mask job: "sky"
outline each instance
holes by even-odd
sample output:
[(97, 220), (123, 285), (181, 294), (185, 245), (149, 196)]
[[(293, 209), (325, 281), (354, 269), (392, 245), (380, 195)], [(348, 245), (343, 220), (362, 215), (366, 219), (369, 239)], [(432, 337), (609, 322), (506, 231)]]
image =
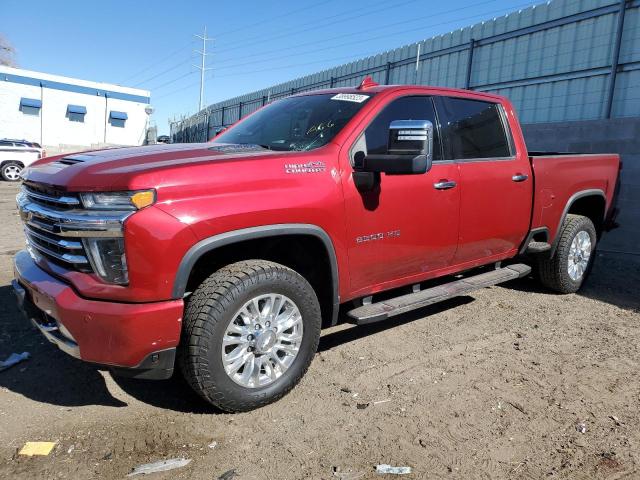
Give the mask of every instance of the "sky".
[(204, 105), (213, 103), (451, 31), (542, 2), (529, 0), (451, 0), (445, 1), (409, 0), (342, 0), (224, 1), (186, 0), (180, 1), (104, 0), (0, 0), (0, 31), (16, 49), (15, 61), (20, 68), (150, 90), (153, 109), (152, 123), (157, 125), (159, 134), (168, 134), (170, 119), (198, 112), (200, 76), (194, 65), (200, 65), (202, 44), (194, 35), (203, 33), (205, 26), (210, 40), (207, 46)]

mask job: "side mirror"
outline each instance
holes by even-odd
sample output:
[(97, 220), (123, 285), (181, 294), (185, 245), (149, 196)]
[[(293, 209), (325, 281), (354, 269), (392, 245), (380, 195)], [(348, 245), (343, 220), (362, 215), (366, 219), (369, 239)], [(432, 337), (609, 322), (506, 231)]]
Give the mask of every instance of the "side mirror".
[(215, 137), (224, 132), (229, 127), (219, 127), (214, 130), (214, 137)]
[(433, 124), (427, 120), (398, 120), (390, 123), (389, 134), (387, 150), (387, 154), (354, 155), (354, 167), (357, 171), (400, 175), (401, 174), (424, 174), (431, 168), (433, 147)]
[(387, 154), (374, 154), (366, 155), (361, 151), (354, 153), (354, 183), (359, 190), (366, 191), (373, 190), (380, 179), (380, 173), (391, 175), (423, 174), (431, 169), (433, 156), (433, 124), (427, 120), (397, 120), (390, 123), (387, 150)]

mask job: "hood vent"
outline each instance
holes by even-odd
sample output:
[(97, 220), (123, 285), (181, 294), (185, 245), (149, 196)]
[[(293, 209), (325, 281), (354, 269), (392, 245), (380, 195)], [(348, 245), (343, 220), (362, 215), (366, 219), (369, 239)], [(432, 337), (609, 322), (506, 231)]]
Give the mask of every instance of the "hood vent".
[(93, 157), (90, 155), (76, 155), (72, 156), (64, 157), (56, 162), (57, 163), (65, 165), (71, 165), (84, 162), (91, 159)]

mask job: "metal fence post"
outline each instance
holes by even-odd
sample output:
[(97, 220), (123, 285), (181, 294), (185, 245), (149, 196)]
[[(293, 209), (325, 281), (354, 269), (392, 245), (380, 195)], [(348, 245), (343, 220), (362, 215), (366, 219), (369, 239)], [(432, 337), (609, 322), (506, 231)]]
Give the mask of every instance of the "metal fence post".
[(225, 106), (222, 106), (221, 111), (221, 126), (223, 126), (225, 125), (224, 120), (225, 110)]
[(267, 96), (263, 95), (262, 98), (262, 106), (266, 105), (267, 101)]
[(330, 88), (333, 88), (335, 84), (335, 77), (332, 76), (330, 79)]
[(611, 118), (615, 88), (619, 59), (625, 17), (627, 0), (620, 0), (618, 16), (617, 28), (615, 32), (615, 41), (612, 55), (610, 77), (609, 75), (608, 95), (606, 100), (604, 116), (607, 120)]
[(473, 62), (473, 57), (474, 51), (475, 41), (472, 37), (469, 42), (468, 59), (465, 87), (467, 89), (471, 89), (471, 81)]
[(392, 63), (391, 62), (387, 62), (386, 66), (385, 75), (385, 85), (388, 85), (390, 80), (390, 76), (392, 65)]
[(243, 102), (239, 102), (238, 107), (238, 120), (242, 119), (242, 112)]

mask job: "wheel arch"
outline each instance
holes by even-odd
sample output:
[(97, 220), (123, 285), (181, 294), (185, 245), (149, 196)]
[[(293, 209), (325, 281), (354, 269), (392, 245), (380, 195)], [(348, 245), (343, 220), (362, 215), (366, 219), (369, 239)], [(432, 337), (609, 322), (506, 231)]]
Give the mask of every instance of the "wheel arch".
[(18, 160), (2, 160), (0, 163), (0, 168), (7, 164), (17, 164), (23, 168), (25, 168), (25, 164), (22, 161)]
[(574, 193), (568, 200), (560, 217), (550, 253), (550, 256), (554, 256), (560, 239), (562, 226), (568, 214), (576, 214), (588, 217), (594, 224), (599, 237), (603, 228), (606, 215), (606, 196), (603, 190), (599, 189), (589, 189)]
[[(275, 224), (248, 228), (226, 232), (206, 238), (193, 245), (182, 258), (177, 271), (172, 290), (172, 297), (177, 300), (184, 297), (190, 282), (199, 263), (206, 260), (207, 256), (218, 251), (228, 253), (228, 249), (235, 246), (242, 247), (256, 241), (267, 240), (272, 246), (278, 239), (314, 239), (318, 245), (321, 245), (328, 264), (327, 276), (330, 276), (331, 284), (324, 298), (319, 298), (322, 307), (324, 303), (323, 322), (327, 325), (336, 325), (340, 301), (339, 296), (339, 283), (337, 258), (332, 240), (325, 230), (314, 224)], [(230, 258), (225, 264), (238, 260)], [(247, 260), (254, 257), (251, 255), (245, 255)], [(264, 258), (277, 261), (277, 258)], [(313, 281), (309, 282), (316, 288)], [(288, 262), (282, 262), (285, 266)]]

